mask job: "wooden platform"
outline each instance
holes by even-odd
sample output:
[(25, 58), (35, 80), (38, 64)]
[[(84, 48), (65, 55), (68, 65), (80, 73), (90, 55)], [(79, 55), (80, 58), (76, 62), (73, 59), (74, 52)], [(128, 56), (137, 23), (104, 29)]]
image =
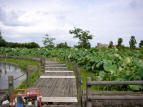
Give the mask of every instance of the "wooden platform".
[(43, 73), (40, 77), (30, 88), (39, 88), (41, 90), (42, 98), (42, 102), (53, 102), (58, 103), (56, 102), (63, 103), (76, 103), (78, 102), (77, 98), (77, 94), (76, 81), (73, 71), (69, 70), (65, 65), (58, 62), (52, 61), (45, 60), (45, 73)]

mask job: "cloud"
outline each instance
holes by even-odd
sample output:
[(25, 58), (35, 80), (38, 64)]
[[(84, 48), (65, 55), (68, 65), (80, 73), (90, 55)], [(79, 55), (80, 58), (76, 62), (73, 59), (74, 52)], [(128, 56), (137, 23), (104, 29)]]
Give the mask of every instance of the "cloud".
[(0, 20), (4, 25), (9, 26), (29, 26), (29, 23), (25, 23), (19, 20), (19, 18), (25, 13), (22, 11), (16, 11), (18, 12), (14, 11), (6, 12), (0, 7)]
[(96, 46), (97, 42), (102, 42), (107, 45), (111, 40), (117, 43), (118, 38), (122, 37), (126, 46), (129, 46), (128, 41), (132, 35), (136, 36), (138, 43), (142, 39), (143, 31), (143, 21), (142, 23), (143, 15), (143, 0), (122, 0), (118, 1), (112, 0), (77, 0), (40, 0), (36, 0), (36, 2), (33, 0), (12, 0), (14, 1), (1, 0), (0, 11), (0, 28), (4, 33), (7, 37), (12, 35), (15, 40), (20, 42), (21, 40), (15, 38), (23, 38), (23, 41), (31, 41), (33, 40), (41, 44), (42, 44), (42, 39), (46, 33), (55, 38), (56, 38), (55, 42), (58, 43), (67, 41), (73, 45), (78, 43), (78, 39), (73, 39), (73, 35), (69, 34), (69, 30), (71, 30), (75, 27), (81, 28), (84, 30), (88, 30), (95, 36), (91, 42), (92, 46)]

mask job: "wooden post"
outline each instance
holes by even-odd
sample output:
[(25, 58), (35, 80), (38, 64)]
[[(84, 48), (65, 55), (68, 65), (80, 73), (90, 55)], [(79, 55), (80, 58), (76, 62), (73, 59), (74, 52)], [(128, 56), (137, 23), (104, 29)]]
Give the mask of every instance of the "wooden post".
[(5, 54), (5, 64), (6, 62), (6, 52)]
[(9, 101), (10, 101), (14, 91), (14, 85), (13, 80), (13, 76), (8, 76), (8, 80), (9, 92)]
[(27, 66), (27, 87), (31, 86), (30, 85), (30, 70)]
[(65, 63), (67, 67), (67, 58), (65, 58)]
[(87, 107), (92, 107), (92, 104), (90, 98), (87, 97), (90, 96), (91, 96), (91, 87), (90, 83), (91, 81), (91, 77), (87, 77), (86, 80), (86, 95), (87, 105), (86, 103)]
[(68, 61), (68, 68), (70, 68), (70, 63), (71, 63), (69, 58)]
[(45, 57), (43, 60), (43, 69), (45, 73)]
[(78, 101), (78, 105), (81, 106), (82, 104), (82, 89), (81, 82), (82, 84), (81, 79), (81, 78), (78, 67), (75, 61), (74, 60), (74, 65), (73, 63), (74, 69), (74, 73), (76, 77), (76, 81), (77, 93)]
[(41, 73), (41, 63), (38, 63), (38, 77), (40, 77)]
[(45, 70), (45, 60), (42, 56), (41, 61), (41, 65), (44, 72)]
[(80, 105), (81, 107), (82, 103), (82, 85), (81, 87), (82, 83), (81, 80), (81, 76), (78, 76), (78, 89), (77, 87), (78, 93), (78, 105)]

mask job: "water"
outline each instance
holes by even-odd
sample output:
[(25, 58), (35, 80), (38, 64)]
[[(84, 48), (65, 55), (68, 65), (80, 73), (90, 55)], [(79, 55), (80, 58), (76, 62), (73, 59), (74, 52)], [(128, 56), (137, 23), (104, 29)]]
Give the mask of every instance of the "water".
[[(13, 79), (15, 79), (14, 82), (14, 88), (15, 88), (21, 84), (21, 82), (25, 80), (26, 79), (26, 75), (23, 69), (16, 65), (11, 64), (7, 63), (6, 64), (1, 62), (0, 63), (0, 89), (8, 89), (8, 76), (13, 76)], [(21, 78), (18, 78), (19, 77)], [(19, 79), (16, 79), (17, 78)]]

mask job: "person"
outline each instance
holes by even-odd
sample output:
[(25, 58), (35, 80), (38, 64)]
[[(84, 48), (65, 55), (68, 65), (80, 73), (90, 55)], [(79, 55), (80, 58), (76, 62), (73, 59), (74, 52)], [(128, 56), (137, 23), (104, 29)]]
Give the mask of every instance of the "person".
[(23, 104), (23, 99), (21, 95), (18, 95), (17, 98), (17, 103), (16, 107), (24, 107)]

